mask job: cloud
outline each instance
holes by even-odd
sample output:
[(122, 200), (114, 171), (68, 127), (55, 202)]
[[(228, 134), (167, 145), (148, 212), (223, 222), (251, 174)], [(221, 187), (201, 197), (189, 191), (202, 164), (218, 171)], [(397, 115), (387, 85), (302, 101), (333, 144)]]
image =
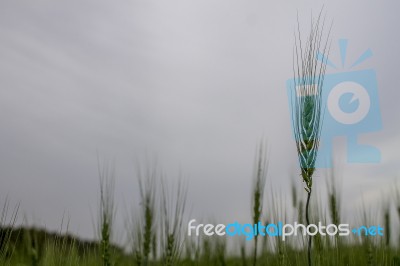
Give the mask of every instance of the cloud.
[[(178, 1), (159, 2), (151, 1), (37, 1), (4, 1), (0, 7), (0, 136), (0, 175), (3, 181), (0, 191), (11, 195), (21, 202), (24, 213), (37, 217), (50, 228), (58, 228), (63, 213), (66, 209), (72, 218), (71, 229), (85, 236), (93, 236), (90, 209), (96, 209), (97, 177), (96, 154), (116, 160), (118, 202), (129, 201), (136, 191), (134, 159), (146, 153), (157, 154), (172, 179), (176, 178), (174, 174), (180, 166), (190, 179), (190, 194), (194, 215), (219, 216), (223, 219), (237, 215), (248, 216), (250, 185), (256, 143), (263, 136), (270, 142), (270, 161), (269, 182), (283, 191), (289, 187), (290, 177), (297, 174), (297, 160), (291, 132), (285, 82), (291, 75), (293, 36), (297, 8), (303, 25), (307, 25), (311, 7), (315, 7), (315, 2), (274, 4), (268, 2), (250, 3), (239, 1), (200, 1), (196, 2)], [(334, 24), (334, 37), (346, 35), (354, 40), (353, 49), (364, 50), (371, 43), (378, 76), (384, 125), (383, 135), (377, 133), (368, 139), (382, 148), (384, 162), (373, 171), (345, 166), (343, 173), (360, 177), (348, 180), (345, 196), (350, 198), (362, 176), (370, 179), (370, 190), (383, 179), (374, 179), (377, 173), (386, 178), (399, 171), (395, 145), (400, 127), (396, 122), (398, 91), (394, 89), (396, 82), (395, 70), (400, 57), (396, 48), (388, 55), (386, 37), (397, 42), (395, 8), (376, 4), (364, 10), (367, 14), (380, 10), (373, 21), (365, 14), (354, 16), (361, 1), (352, 4), (342, 2), (328, 6), (328, 17), (340, 17)], [(381, 29), (365, 32), (360, 28)], [(377, 33), (382, 41), (374, 40)], [(220, 191), (226, 191), (221, 199)], [(385, 142), (379, 141), (384, 134)]]

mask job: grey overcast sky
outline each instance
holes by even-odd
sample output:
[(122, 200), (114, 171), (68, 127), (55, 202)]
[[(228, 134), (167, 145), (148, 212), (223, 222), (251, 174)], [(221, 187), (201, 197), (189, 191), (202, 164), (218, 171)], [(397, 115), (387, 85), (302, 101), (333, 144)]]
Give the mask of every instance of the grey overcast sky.
[[(290, 119), (285, 83), (292, 75), (293, 32), (297, 23), (296, 15), (307, 33), (311, 12), (316, 15), (323, 6), (328, 21), (333, 20), (331, 58), (335, 63), (340, 61), (337, 39), (349, 38), (348, 58), (353, 61), (369, 47), (374, 55), (358, 68), (374, 68), (377, 74), (383, 130), (359, 136), (362, 141), (381, 149), (382, 161), (378, 164), (347, 164), (345, 138), (338, 138), (334, 143), (338, 177), (341, 181), (344, 210), (351, 216), (363, 199), (369, 203), (388, 193), (400, 176), (399, 68), (400, 56), (399, 5), (397, 1), (269, 1), (203, 0), (199, 1), (75, 0), (62, 1), (46, 0), (2, 0), (0, 6), (0, 201), (8, 197), (12, 203), (21, 202), (20, 214), (30, 223), (58, 230), (64, 213), (70, 217), (70, 231), (85, 237), (93, 237), (93, 218), (96, 214), (98, 190), (97, 153), (102, 160), (115, 161), (117, 216), (117, 225), (121, 231), (126, 211), (133, 203), (138, 191), (135, 176), (135, 159), (155, 156), (168, 179), (176, 180), (180, 171), (188, 181), (191, 218), (209, 217), (222, 222), (250, 219), (250, 190), (255, 150), (258, 141), (263, 137), (269, 142), (269, 170), (267, 190), (279, 191), (285, 197), (293, 178), (301, 188), (294, 143), (291, 136)], [(316, 177), (315, 185), (324, 188), (326, 176), (322, 170)]]

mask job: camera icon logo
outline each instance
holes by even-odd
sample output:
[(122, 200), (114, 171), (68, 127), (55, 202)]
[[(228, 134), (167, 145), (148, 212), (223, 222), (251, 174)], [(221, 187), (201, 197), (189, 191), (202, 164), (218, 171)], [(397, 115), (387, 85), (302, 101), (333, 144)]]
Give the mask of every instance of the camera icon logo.
[[(322, 101), (324, 113), (323, 114), (323, 124), (320, 137), (321, 141), (316, 162), (316, 167), (323, 168), (327, 168), (332, 167), (333, 139), (340, 136), (345, 136), (347, 139), (347, 162), (352, 163), (379, 163), (381, 159), (380, 150), (373, 146), (359, 143), (358, 138), (361, 134), (364, 134), (378, 131), (382, 129), (382, 123), (379, 102), (376, 74), (373, 69), (364, 69), (366, 70), (349, 71), (327, 74), (324, 77), (324, 82), (322, 90)], [(296, 88), (295, 79), (289, 79), (287, 82), (287, 89), (289, 100), (289, 107), (293, 108), (291, 104), (293, 97), (301, 97), (296, 94)], [(348, 40), (342, 39), (338, 41), (339, 43), (343, 68), (345, 63)], [(351, 68), (360, 64), (373, 55), (369, 48), (349, 67)], [(330, 68), (339, 69), (333, 63), (322, 54), (318, 54), (319, 61), (326, 63)], [(290, 111), (291, 115), (293, 115), (293, 110)]]

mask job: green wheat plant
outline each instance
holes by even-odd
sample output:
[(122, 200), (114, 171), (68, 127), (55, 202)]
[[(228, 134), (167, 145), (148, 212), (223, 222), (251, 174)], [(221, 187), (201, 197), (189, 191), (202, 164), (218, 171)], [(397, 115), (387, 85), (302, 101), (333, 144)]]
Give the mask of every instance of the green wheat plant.
[(103, 266), (109, 266), (114, 264), (111, 252), (111, 244), (112, 230), (113, 222), (115, 214), (114, 197), (114, 191), (115, 183), (114, 170), (109, 168), (105, 163), (101, 170), (100, 163), (98, 170), (100, 178), (100, 197), (99, 216), (99, 220), (98, 230), (101, 238), (100, 249)]
[(390, 209), (391, 207), (389, 203), (386, 203), (383, 208), (384, 212), (383, 223), (384, 223), (385, 233), (385, 244), (388, 248), (389, 247), (391, 239), (390, 240), (391, 234), (391, 223), (390, 219), (391, 219), (390, 213)]
[[(327, 202), (330, 221), (337, 226), (341, 223), (341, 219), (342, 219), (340, 211), (341, 209), (341, 190), (338, 189), (338, 185), (342, 185), (337, 181), (341, 181), (339, 180), (334, 168), (333, 168), (328, 171), (330, 177), (326, 179), (327, 195)], [(343, 240), (338, 236), (340, 235), (335, 235), (333, 239), (333, 243), (337, 251), (342, 244)], [(340, 256), (339, 252), (338, 254), (339, 258)]]
[(176, 190), (169, 190), (165, 182), (162, 182), (162, 200), (161, 204), (162, 206), (161, 239), (163, 264), (166, 266), (178, 265), (183, 245), (183, 235), (182, 237), (183, 226), (186, 203), (187, 191), (182, 182), (178, 183)]
[[(254, 178), (253, 182), (252, 197), (253, 222), (253, 224), (258, 224), (262, 215), (264, 195), (265, 184), (267, 175), (267, 169), (268, 169), (267, 165), (266, 146), (262, 142), (259, 146), (258, 153), (256, 159), (256, 164)], [(254, 238), (253, 266), (256, 266), (257, 262), (258, 237), (258, 233)]]
[(30, 265), (35, 266), (39, 265), (39, 261), (42, 254), (42, 250), (43, 250), (39, 243), (36, 231), (25, 230), (24, 235), (24, 239), (26, 243), (27, 254), (28, 254)]
[(145, 266), (149, 265), (150, 255), (153, 255), (153, 259), (156, 259), (157, 244), (156, 223), (156, 196), (157, 188), (155, 183), (158, 178), (157, 166), (152, 169), (148, 167), (144, 172), (138, 164), (138, 181), (140, 196), (140, 209), (139, 214), (133, 216), (131, 224), (132, 232), (131, 234), (134, 258), (136, 265), (141, 266)]
[[(400, 189), (398, 185), (398, 183), (396, 183), (394, 190), (395, 208), (397, 213), (398, 221), (399, 223), (400, 221)], [(399, 246), (400, 244), (400, 236), (399, 238)]]
[[(295, 31), (295, 39), (293, 65), (294, 81), (294, 89), (293, 114), (292, 119), (297, 151), (301, 172), (302, 179), (305, 184), (305, 189), (307, 193), (306, 210), (306, 221), (308, 226), (310, 223), (310, 199), (312, 191), (313, 179), (320, 140), (323, 118), (322, 95), (322, 90), (326, 66), (326, 60), (329, 49), (328, 46), (329, 31), (326, 40), (324, 36), (324, 29), (325, 19), (321, 19), (322, 10), (316, 20), (311, 19), (311, 30), (305, 43), (301, 40), (300, 26), (298, 21), (297, 34)], [(311, 257), (312, 237), (309, 237), (308, 244), (308, 265), (312, 263)], [(317, 52), (322, 52), (325, 56), (321, 63), (318, 59)]]
[(12, 228), (13, 228), (17, 220), (19, 208), (19, 203), (11, 212), (11, 214), (9, 218), (10, 206), (7, 196), (6, 198), (0, 214), (0, 230), (0, 245), (0, 262), (5, 265), (9, 263), (9, 259), (12, 255), (15, 249), (10, 245), (10, 241), (12, 232)]

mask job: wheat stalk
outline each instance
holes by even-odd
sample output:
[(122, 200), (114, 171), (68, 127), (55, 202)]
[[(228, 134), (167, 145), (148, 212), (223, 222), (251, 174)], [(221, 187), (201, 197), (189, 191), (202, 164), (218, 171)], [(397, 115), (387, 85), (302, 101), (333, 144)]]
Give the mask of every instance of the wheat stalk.
[(140, 213), (137, 217), (133, 217), (132, 225), (133, 229), (132, 240), (133, 238), (133, 251), (136, 264), (145, 266), (149, 265), (151, 251), (152, 252), (155, 259), (156, 243), (157, 236), (155, 230), (155, 219), (156, 201), (155, 203), (156, 189), (155, 183), (157, 176), (157, 167), (150, 169), (148, 166), (144, 173), (138, 163), (138, 182), (140, 194)]
[(186, 205), (187, 190), (186, 189), (181, 181), (179, 181), (176, 191), (172, 190), (172, 195), (170, 194), (168, 189), (166, 185), (163, 180), (162, 185), (162, 204), (161, 202), (163, 212), (162, 217), (162, 237), (161, 241), (163, 253), (163, 265), (170, 266), (177, 265), (181, 254), (181, 250), (183, 242), (181, 233), (183, 228), (183, 222)]
[(8, 197), (6, 197), (5, 201), (0, 214), (0, 262), (4, 263), (8, 263), (8, 259), (11, 257), (14, 252), (14, 248), (10, 248), (10, 242), (12, 234), (13, 228), (18, 218), (19, 204), (12, 210), (10, 218), (8, 215), (10, 206), (9, 205)]
[(99, 227), (99, 233), (101, 237), (101, 251), (102, 261), (104, 266), (110, 266), (114, 264), (112, 262), (111, 245), (112, 227), (115, 214), (114, 197), (114, 187), (115, 183), (114, 172), (113, 168), (109, 169), (108, 165), (104, 164), (102, 169), (100, 169), (100, 162), (98, 165), (98, 170), (100, 178), (100, 194)]
[[(313, 175), (314, 175), (322, 125), (322, 90), (326, 66), (326, 56), (329, 50), (328, 46), (329, 30), (327, 39), (323, 42), (323, 35), (325, 20), (321, 18), (322, 9), (316, 21), (311, 20), (311, 30), (304, 46), (300, 35), (300, 26), (298, 21), (297, 34), (295, 31), (295, 40), (293, 64), (294, 80), (294, 97), (293, 120), (293, 127), (302, 179), (305, 184), (305, 189), (307, 193), (306, 212), (306, 221), (308, 226), (310, 224), (309, 215), (309, 207), (312, 188)], [(308, 247), (308, 264), (311, 265), (311, 250), (312, 238), (309, 236)], [(325, 56), (322, 63), (318, 61), (318, 54), (321, 50)]]
[[(258, 153), (256, 159), (255, 175), (254, 180), (252, 197), (253, 203), (253, 224), (258, 224), (262, 215), (264, 192), (265, 185), (267, 174), (266, 145), (261, 142), (259, 146)], [(258, 237), (257, 233), (254, 238), (254, 245), (253, 262), (253, 266), (256, 266), (257, 262)]]

